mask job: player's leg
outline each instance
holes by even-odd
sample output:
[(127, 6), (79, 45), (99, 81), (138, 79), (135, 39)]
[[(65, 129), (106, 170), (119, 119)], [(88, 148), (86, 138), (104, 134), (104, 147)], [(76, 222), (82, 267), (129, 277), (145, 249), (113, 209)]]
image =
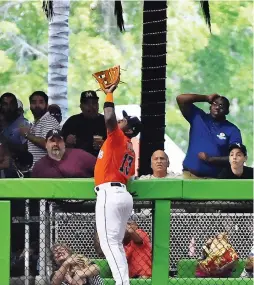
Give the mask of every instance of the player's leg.
[[(96, 222), (97, 230), (100, 242), (101, 248), (108, 262), (117, 285), (129, 285), (129, 281), (128, 268), (125, 253), (123, 249), (122, 242), (126, 225), (128, 218), (123, 218), (126, 214), (126, 204), (128, 209), (132, 207), (132, 197), (126, 192), (107, 191), (101, 188), (97, 195), (96, 212)], [(126, 223), (122, 224), (126, 219)]]
[(124, 199), (125, 203), (125, 205), (122, 209), (121, 223), (119, 237), (120, 235), (118, 246), (123, 258), (124, 265), (124, 270), (123, 270), (125, 278), (126, 279), (128, 278), (129, 280), (129, 272), (128, 265), (126, 257), (126, 255), (122, 241), (123, 241), (125, 234), (126, 230), (127, 222), (131, 215), (133, 208), (133, 199), (131, 195), (127, 192)]

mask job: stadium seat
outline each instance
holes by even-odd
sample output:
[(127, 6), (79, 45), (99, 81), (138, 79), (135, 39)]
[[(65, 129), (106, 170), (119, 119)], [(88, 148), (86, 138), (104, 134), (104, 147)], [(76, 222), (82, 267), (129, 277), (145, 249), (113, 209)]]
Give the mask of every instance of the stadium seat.
[[(195, 259), (183, 259), (179, 261), (177, 267), (177, 277), (180, 278), (194, 278), (195, 276), (195, 272), (198, 261)], [(243, 260), (239, 260), (232, 274), (232, 278), (239, 278), (244, 268), (245, 261)]]
[(95, 259), (92, 261), (96, 263), (94, 264), (97, 264), (100, 268), (100, 276), (103, 278), (112, 278), (112, 275), (111, 270), (106, 259)]

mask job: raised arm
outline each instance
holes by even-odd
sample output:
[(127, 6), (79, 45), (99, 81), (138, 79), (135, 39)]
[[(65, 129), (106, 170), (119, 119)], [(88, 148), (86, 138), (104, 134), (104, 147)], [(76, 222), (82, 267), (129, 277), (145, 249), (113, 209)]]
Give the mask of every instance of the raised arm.
[(116, 88), (115, 84), (108, 89), (105, 90), (106, 96), (105, 102), (104, 105), (104, 114), (105, 124), (107, 129), (109, 133), (115, 130), (117, 126), (117, 122), (113, 100), (113, 93)]
[(200, 102), (206, 102), (210, 103), (216, 98), (220, 96), (221, 95), (216, 94), (208, 95), (190, 94), (180, 94), (182, 95), (178, 95), (176, 99), (177, 102), (181, 112), (185, 118), (189, 117), (191, 111), (191, 107), (193, 103)]
[(209, 156), (208, 154), (204, 152), (202, 152), (198, 153), (199, 160), (200, 159), (210, 164), (212, 164), (216, 166), (224, 167), (229, 165), (229, 158), (228, 156), (214, 157)]

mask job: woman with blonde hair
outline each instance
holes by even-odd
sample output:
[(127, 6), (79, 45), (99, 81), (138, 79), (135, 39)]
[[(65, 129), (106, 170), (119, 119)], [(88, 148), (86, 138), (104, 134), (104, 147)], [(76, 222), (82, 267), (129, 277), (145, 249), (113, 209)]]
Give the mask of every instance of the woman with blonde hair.
[(98, 266), (83, 255), (73, 253), (71, 249), (64, 243), (59, 243), (61, 244), (56, 244), (51, 248), (52, 258), (56, 265), (56, 271), (52, 274), (51, 281), (51, 285), (103, 285), (104, 283), (101, 277), (99, 276), (100, 270)]

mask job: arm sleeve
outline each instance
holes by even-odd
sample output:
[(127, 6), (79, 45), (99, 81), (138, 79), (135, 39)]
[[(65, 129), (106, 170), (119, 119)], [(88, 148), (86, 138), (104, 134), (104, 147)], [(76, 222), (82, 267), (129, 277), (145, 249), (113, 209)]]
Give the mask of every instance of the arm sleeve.
[(146, 232), (143, 231), (139, 229), (137, 230), (136, 231), (136, 232), (143, 241), (143, 243), (139, 245), (136, 246), (142, 247), (146, 244), (150, 242), (149, 238)]
[(124, 142), (125, 136), (122, 130), (117, 126), (112, 132), (108, 132), (107, 137), (108, 141), (111, 146), (116, 148), (121, 147), (122, 147), (122, 143)]
[(49, 120), (48, 118), (46, 122), (45, 120), (45, 123), (42, 129), (42, 137), (45, 139), (48, 132), (53, 129), (60, 129), (60, 125), (59, 124), (56, 120), (56, 119), (51, 116), (50, 115)]
[(240, 130), (236, 127), (235, 127), (230, 136), (229, 144), (232, 145), (230, 144), (237, 143), (242, 143), (242, 139)]
[(187, 121), (191, 124), (195, 118), (196, 116), (201, 115), (199, 116), (205, 115), (205, 112), (201, 109), (193, 104), (192, 104), (190, 108), (190, 112), (188, 116), (186, 118)]
[(125, 246), (124, 248), (126, 255), (127, 260), (131, 257), (133, 250), (133, 248), (130, 244), (129, 246)]

